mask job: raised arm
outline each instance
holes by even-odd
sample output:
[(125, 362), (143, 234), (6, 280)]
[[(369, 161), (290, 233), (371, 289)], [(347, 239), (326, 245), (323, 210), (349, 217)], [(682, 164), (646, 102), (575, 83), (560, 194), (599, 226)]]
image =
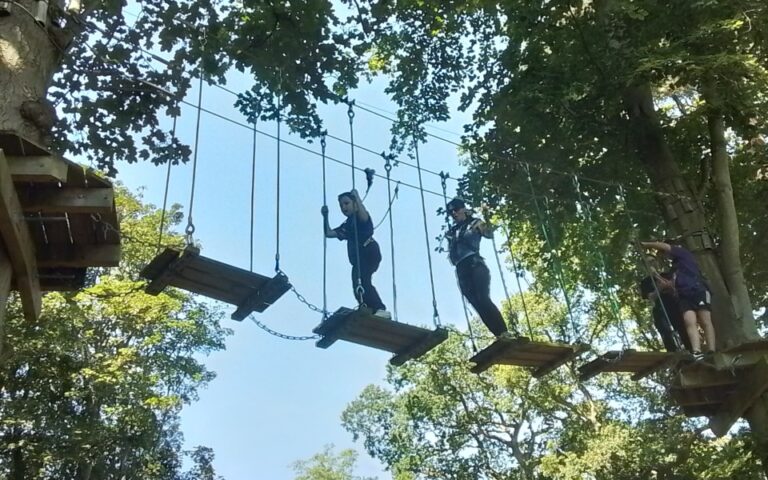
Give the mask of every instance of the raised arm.
[(358, 219), (364, 222), (368, 220), (370, 216), (361, 199), (356, 189), (354, 189), (350, 192), (353, 197), (357, 207), (357, 215)]
[(338, 236), (337, 232), (330, 227), (328, 215), (328, 207), (324, 205), (321, 209), (321, 213), (323, 217), (323, 229), (325, 237), (330, 238), (337, 238)]
[(472, 225), (472, 227), (480, 233), (483, 237), (488, 238), (493, 238), (494, 227), (479, 219), (476, 219)]
[(671, 251), (672, 247), (668, 243), (662, 242), (650, 241), (652, 242), (640, 242), (640, 245), (645, 248), (649, 248), (665, 252), (667, 253)]

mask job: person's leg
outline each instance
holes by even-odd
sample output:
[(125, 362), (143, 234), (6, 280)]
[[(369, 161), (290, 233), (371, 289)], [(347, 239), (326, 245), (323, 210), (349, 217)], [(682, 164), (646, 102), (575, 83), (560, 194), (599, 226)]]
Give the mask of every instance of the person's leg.
[(472, 268), (472, 279), (474, 286), (474, 301), (471, 302), (483, 322), (494, 335), (498, 336), (508, 331), (502, 315), (496, 306), (490, 298), (490, 273), (484, 262), (476, 261)]
[(701, 342), (698, 327), (697, 316), (695, 310), (685, 310), (683, 313), (683, 318), (686, 330), (691, 346), (691, 352), (701, 352)]
[(364, 289), (363, 299), (365, 304), (375, 312), (379, 310), (387, 310), (376, 289), (372, 283), (372, 275), (378, 268), (382, 259), (378, 246), (375, 242), (362, 249), (361, 254), (361, 275), (362, 285)]
[(667, 319), (663, 311), (655, 307), (652, 312), (654, 321), (654, 325), (659, 333), (665, 347), (668, 352), (673, 352), (678, 350), (671, 324)]
[(716, 347), (716, 337), (711, 318), (711, 312), (708, 310), (698, 310), (696, 313), (698, 324), (702, 327), (708, 351), (715, 351)]

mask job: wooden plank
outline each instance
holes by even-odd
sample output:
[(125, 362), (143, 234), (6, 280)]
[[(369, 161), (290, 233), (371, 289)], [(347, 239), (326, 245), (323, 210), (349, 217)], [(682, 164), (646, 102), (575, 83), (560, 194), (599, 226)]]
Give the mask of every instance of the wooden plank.
[[(141, 275), (150, 280), (145, 290), (148, 294), (157, 295), (166, 287), (176, 274), (176, 271), (183, 267), (187, 263), (193, 261), (199, 254), (199, 249), (188, 245), (184, 250), (180, 252), (174, 249), (168, 249), (157, 257), (146, 267), (142, 270)], [(170, 254), (165, 255), (168, 250), (176, 252), (175, 259)], [(156, 274), (152, 278), (144, 273), (155, 272)]]
[(737, 380), (735, 373), (729, 370), (727, 371), (713, 369), (711, 366), (699, 363), (693, 363), (680, 369), (677, 373), (676, 384), (683, 388), (693, 388), (718, 387), (736, 384)]
[(5, 150), (7, 155), (33, 156), (46, 155), (50, 153), (46, 148), (17, 134), (15, 131), (3, 130), (0, 133), (0, 149)]
[(554, 359), (548, 363), (537, 368), (532, 374), (534, 378), (539, 378), (553, 371), (568, 362), (574, 359), (582, 353), (589, 349), (589, 345), (579, 343), (579, 344), (574, 345), (570, 352), (563, 352), (558, 358)]
[(5, 320), (8, 300), (11, 286), (12, 270), (12, 266), (7, 253), (4, 244), (0, 238), (0, 357), (1, 359), (5, 337)]
[(399, 365), (410, 359), (423, 355), (427, 351), (447, 338), (447, 332), (435, 331), (373, 316), (365, 309), (356, 310), (345, 308), (341, 308), (312, 331), (323, 337), (315, 343), (320, 348), (327, 348), (337, 341), (341, 340), (391, 352), (395, 355), (391, 361), (395, 365)]
[(405, 349), (398, 353), (389, 360), (390, 364), (397, 366), (402, 365), (409, 360), (419, 358), (443, 342), (448, 338), (448, 330), (441, 328), (437, 328), (424, 336), (418, 341), (410, 345)]
[(54, 244), (42, 245), (37, 248), (36, 255), (38, 268), (49, 267), (111, 267), (118, 266), (121, 258), (121, 245), (115, 245), (106, 244), (96, 245), (74, 245), (67, 243), (62, 244)]
[(715, 416), (710, 419), (709, 426), (713, 433), (719, 437), (725, 435), (731, 427), (754, 403), (762, 394), (768, 390), (768, 360), (764, 358), (748, 370), (740, 374), (738, 385), (733, 393), (727, 398), (726, 398)]
[(750, 352), (754, 351), (763, 352), (768, 352), (768, 339), (764, 339), (755, 340), (748, 342), (743, 343), (732, 348), (726, 349), (724, 353), (729, 353)]
[(637, 370), (630, 378), (634, 381), (638, 381), (649, 376), (658, 371), (676, 366), (678, 363), (688, 356), (688, 352), (669, 352), (662, 360)]
[(278, 273), (274, 277), (264, 284), (251, 295), (243, 299), (236, 310), (230, 315), (233, 320), (241, 320), (254, 311), (261, 313), (274, 303), (285, 293), (292, 287), (287, 278), (284, 274)]
[(0, 232), (13, 267), (15, 280), (21, 295), (23, 311), (27, 320), (36, 321), (39, 317), (41, 305), (41, 293), (34, 250), (34, 246), (19, 203), (4, 154), (0, 149)]
[(49, 183), (66, 183), (68, 179), (69, 164), (58, 156), (46, 155), (44, 156), (8, 156), (8, 161), (11, 174), (14, 182)]
[(40, 212), (45, 213), (60, 213), (64, 212), (82, 214), (108, 213), (115, 208), (114, 199), (114, 191), (110, 188), (26, 188), (21, 190), (19, 196), (23, 211), (34, 213)]
[(515, 338), (501, 337), (496, 339), (493, 343), (470, 359), (476, 365), (470, 369), (475, 373), (480, 373), (495, 365), (507, 365), (525, 367), (533, 367), (537, 369), (532, 373), (536, 376), (542, 376), (567, 362), (583, 351), (580, 345), (570, 345), (547, 342), (532, 342), (524, 337)]

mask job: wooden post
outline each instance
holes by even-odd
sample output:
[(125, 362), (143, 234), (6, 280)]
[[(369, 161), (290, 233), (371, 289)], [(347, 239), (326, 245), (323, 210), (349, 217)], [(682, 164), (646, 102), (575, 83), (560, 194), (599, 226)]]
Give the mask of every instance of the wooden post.
[(3, 350), (3, 346), (5, 339), (5, 319), (7, 306), (10, 290), (12, 274), (12, 268), (5, 246), (0, 239), (0, 357), (2, 356)]
[(41, 294), (33, 242), (30, 236), (3, 151), (0, 148), (0, 236), (4, 242), (4, 247), (12, 265), (16, 288), (20, 291), (23, 310), (26, 318), (30, 321), (36, 321), (39, 317), (41, 306)]

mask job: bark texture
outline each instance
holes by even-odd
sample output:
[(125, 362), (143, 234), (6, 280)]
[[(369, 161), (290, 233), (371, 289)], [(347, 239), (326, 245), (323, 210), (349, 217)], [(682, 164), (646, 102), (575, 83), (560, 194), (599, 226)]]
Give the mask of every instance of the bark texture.
[(3, 88), (0, 97), (0, 131), (9, 131), (14, 132), (40, 144), (47, 145), (47, 138), (55, 117), (54, 108), (46, 101), (46, 94), (58, 66), (61, 52), (55, 43), (55, 37), (51, 32), (58, 28), (53, 26), (40, 26), (25, 9), (30, 12), (34, 11), (35, 2), (22, 0), (19, 5), (12, 5), (10, 16), (0, 17), (0, 84)]

